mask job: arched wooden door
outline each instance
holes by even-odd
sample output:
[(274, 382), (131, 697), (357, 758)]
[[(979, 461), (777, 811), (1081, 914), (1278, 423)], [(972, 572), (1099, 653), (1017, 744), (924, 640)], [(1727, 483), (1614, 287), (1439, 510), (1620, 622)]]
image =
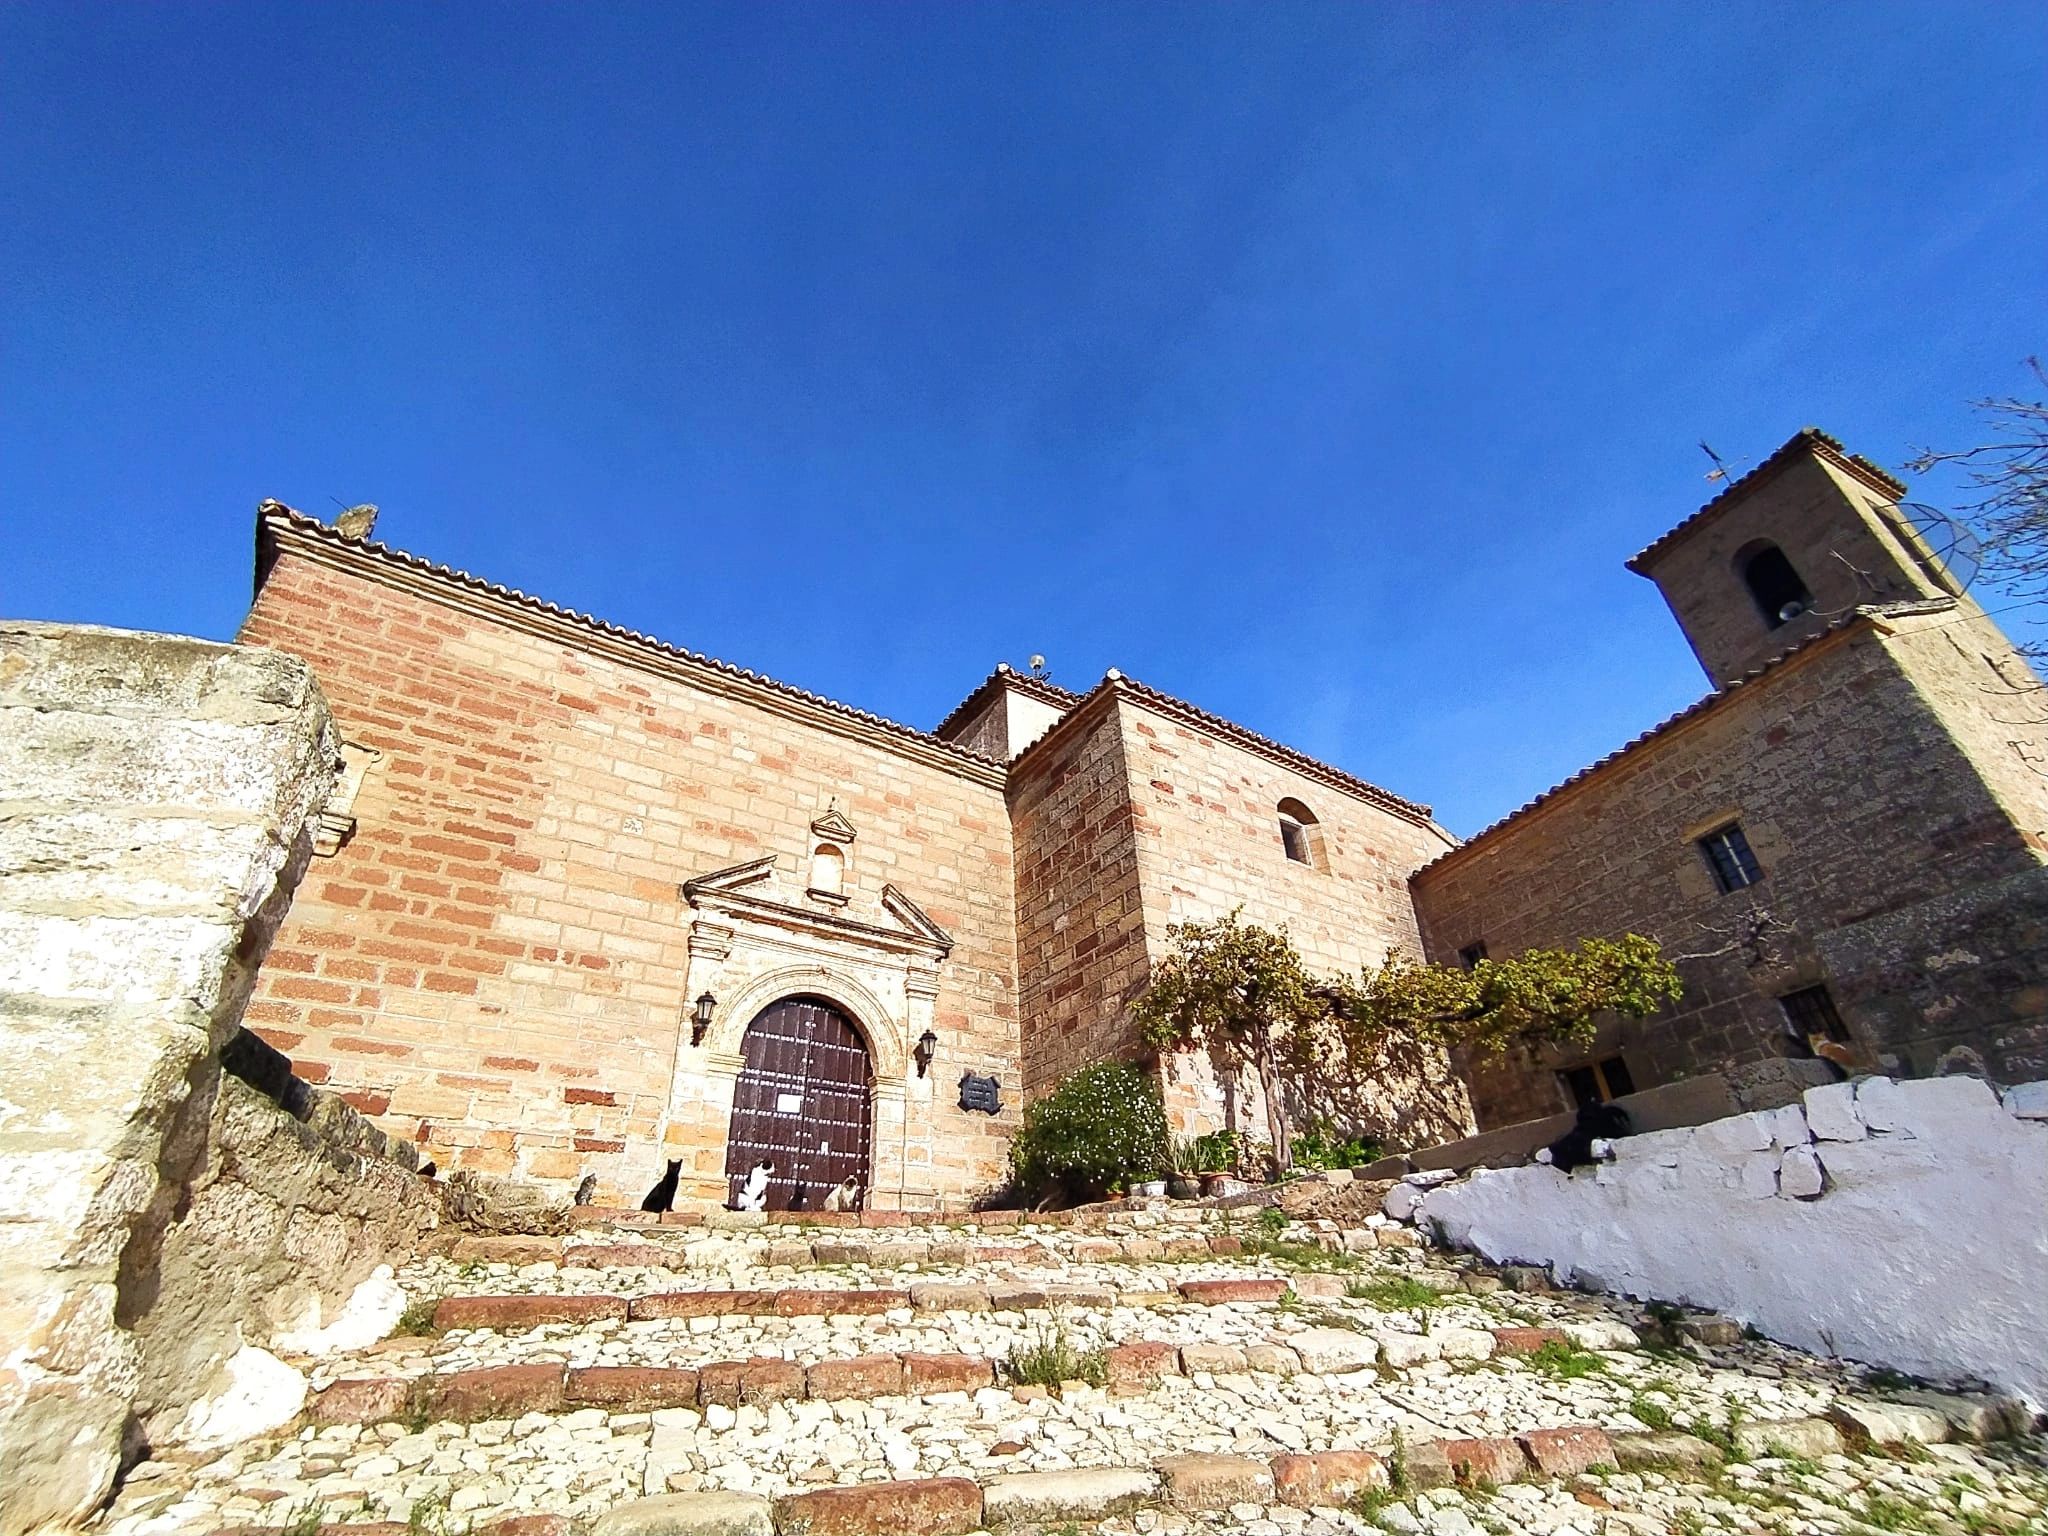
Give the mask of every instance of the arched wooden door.
[(727, 1153), (728, 1201), (736, 1197), (750, 1170), (764, 1158), (775, 1165), (767, 1196), (768, 1210), (820, 1209), (829, 1192), (849, 1176), (855, 1178), (864, 1203), (870, 1172), (870, 1058), (863, 1039), (850, 1019), (834, 1005), (815, 998), (797, 997), (772, 1003), (747, 1026), (742, 1046), (743, 1065), (736, 1082)]

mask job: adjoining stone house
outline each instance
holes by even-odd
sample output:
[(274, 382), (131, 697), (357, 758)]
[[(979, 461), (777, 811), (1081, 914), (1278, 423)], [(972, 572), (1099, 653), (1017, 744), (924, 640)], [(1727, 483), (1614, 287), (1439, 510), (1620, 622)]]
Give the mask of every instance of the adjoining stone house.
[[(724, 1203), (756, 1160), (776, 1163), (771, 1204), (812, 1203), (850, 1176), (875, 1208), (957, 1207), (999, 1183), (1022, 1103), (1088, 1062), (1139, 1054), (1127, 1007), (1177, 922), (1230, 912), (1289, 931), (1311, 965), (1327, 973), (1375, 963), (1396, 946), (1443, 957), (1636, 929), (1686, 951), (1768, 895), (1779, 970), (1722, 957), (1686, 962), (1689, 996), (1673, 1016), (1606, 1038), (1591, 1058), (1473, 1066), (1482, 1119), (1553, 1110), (1570, 1087), (1600, 1093), (1777, 1056), (1787, 1048), (1776, 992), (1826, 985), (1842, 1028), (1878, 1048), (1966, 1045), (1994, 1069), (2039, 1057), (2042, 980), (2016, 913), (2040, 915), (2041, 781), (2014, 741), (2048, 759), (2048, 739), (1994, 723), (2005, 711), (1963, 662), (2027, 677), (2003, 639), (1886, 512), (1896, 483), (1806, 433), (1644, 556), (1718, 679), (1800, 641), (1798, 648), (1462, 848), (1418, 805), (1113, 672), (1082, 694), (1000, 667), (932, 732), (922, 732), (338, 531), (273, 502), (259, 510), (258, 594), (241, 636), (311, 661), (348, 745), (325, 841), (265, 966), (248, 1020), (317, 1080), (454, 1167), (569, 1183), (593, 1173), (611, 1197), (636, 1197), (678, 1161), (678, 1200)], [(1458, 1135), (1472, 1123), (1462, 1088), (1449, 1075), (1384, 1085), (1376, 1109), (1415, 1145)], [(1261, 1121), (1201, 1063), (1178, 1057), (1161, 1066), (1171, 1115), (1182, 1130)], [(1700, 844), (1733, 823), (1764, 882), (1722, 901)], [(1756, 582), (1785, 578), (1750, 542), (1768, 539), (1812, 592), (1782, 625), (1762, 624)], [(1847, 547), (1855, 569), (1897, 586), (1842, 588), (1829, 553)]]
[(1659, 586), (1717, 691), (1420, 870), (1412, 883), (1431, 958), (1449, 963), (1632, 931), (1658, 939), (1679, 962), (1685, 997), (1655, 1019), (1607, 1025), (1592, 1048), (1463, 1061), (1481, 1126), (1503, 1125), (1706, 1072), (1753, 1079), (1814, 1050), (1911, 1076), (1961, 1069), (2024, 1082), (2048, 1067), (2048, 695), (1996, 625), (1964, 593), (1897, 505), (1905, 486), (1809, 429), (1628, 563)]

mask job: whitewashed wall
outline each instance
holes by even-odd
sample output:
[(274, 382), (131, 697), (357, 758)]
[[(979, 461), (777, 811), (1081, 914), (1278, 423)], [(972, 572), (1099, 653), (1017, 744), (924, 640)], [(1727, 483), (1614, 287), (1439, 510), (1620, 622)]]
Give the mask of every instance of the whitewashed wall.
[(1979, 1377), (2040, 1407), (2048, 1406), (2048, 1081), (1998, 1092), (1977, 1078), (1949, 1077), (1900, 1082), (1880, 1077), (1810, 1090), (1803, 1104), (1624, 1139), (1615, 1162), (1567, 1176), (1543, 1165), (1484, 1171), (1426, 1194), (1417, 1211), (1449, 1240), (1496, 1261), (1555, 1265), (1561, 1280), (1637, 1297), (1687, 1303), (1729, 1314), (1786, 1343), (1942, 1381)]

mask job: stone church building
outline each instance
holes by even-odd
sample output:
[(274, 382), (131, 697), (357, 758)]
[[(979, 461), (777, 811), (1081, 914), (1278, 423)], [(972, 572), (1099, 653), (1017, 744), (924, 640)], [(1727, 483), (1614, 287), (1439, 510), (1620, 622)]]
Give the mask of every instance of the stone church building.
[[(343, 532), (271, 501), (259, 509), (257, 595), (240, 637), (310, 661), (346, 738), (344, 780), (323, 815), (316, 857), (263, 968), (248, 1019), (297, 1066), (454, 1168), (572, 1183), (592, 1173), (611, 1199), (636, 1199), (678, 1162), (678, 1203), (724, 1203), (757, 1160), (775, 1163), (771, 1205), (813, 1205), (849, 1177), (874, 1209), (956, 1209), (1000, 1184), (1023, 1103), (1091, 1061), (1141, 1055), (1126, 1008), (1174, 923), (1228, 913), (1288, 930), (1310, 965), (1327, 973), (1377, 963), (1392, 947), (1464, 964), (1595, 933), (1645, 932), (1681, 958), (1687, 996), (1665, 1016), (1605, 1031), (1592, 1052), (1463, 1063), (1467, 1082), (1387, 1083), (1370, 1116), (1409, 1145), (1792, 1053), (1831, 1039), (1912, 1074), (1966, 1067), (2019, 1078), (2048, 1071), (2048, 714), (2031, 673), (1897, 510), (1899, 483), (1809, 430), (1630, 562), (1661, 587), (1716, 688), (1696, 705), (1462, 845), (1411, 801), (1112, 671), (1083, 693), (999, 666), (931, 731), (918, 730)], [(1242, 1111), (1201, 1063), (1160, 1063), (1170, 1114), (1187, 1130)]]

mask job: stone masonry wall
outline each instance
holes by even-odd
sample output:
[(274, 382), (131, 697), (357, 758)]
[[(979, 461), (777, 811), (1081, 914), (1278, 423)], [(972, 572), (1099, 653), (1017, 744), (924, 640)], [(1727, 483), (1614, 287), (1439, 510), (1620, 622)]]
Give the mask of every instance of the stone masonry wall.
[[(952, 770), (761, 705), (708, 669), (661, 664), (465, 578), (429, 577), (397, 558), (309, 536), (287, 539), (245, 625), (244, 636), (306, 656), (323, 682), (344, 738), (375, 751), (352, 807), (356, 830), (334, 857), (318, 860), (265, 968), (249, 1018), (312, 1081), (331, 1084), (388, 1129), (419, 1142), (443, 1167), (568, 1182), (595, 1171), (608, 1198), (637, 1200), (672, 1156), (710, 1167), (723, 1153), (726, 1125), (664, 1118), (687, 1046), (689, 912), (680, 883), (767, 854), (800, 889), (812, 823), (835, 803), (859, 833), (849, 850), (846, 914), (884, 923), (878, 892), (892, 881), (955, 938), (936, 997), (937, 1073), (990, 1072), (1014, 1082), (1018, 1059), (1011, 841), (1002, 793), (990, 771)], [(955, 1194), (980, 1189), (1000, 1173), (1011, 1119), (969, 1115), (948, 1109), (933, 1176)]]
[(1010, 805), (1017, 847), (1016, 918), (1023, 1028), (1023, 1071), (1026, 1094), (1038, 1095), (1091, 1061), (1140, 1054), (1125, 1008), (1147, 974), (1146, 916), (1141, 895), (1122, 717), (1113, 703), (1085, 705), (1026, 757), (1011, 776)]
[[(223, 1073), (212, 1102), (205, 1159), (160, 1247), (147, 1310), (133, 1324), (141, 1349), (134, 1409), (155, 1449), (213, 1427), (191, 1405), (218, 1394), (222, 1364), (245, 1348), (268, 1349), (283, 1336), (297, 1340), (337, 1323), (360, 1287), (380, 1266), (401, 1264), (438, 1221), (437, 1188), (399, 1160), (360, 1149), (354, 1111), (330, 1095), (317, 1095), (303, 1122), (245, 1083)], [(269, 1374), (288, 1380), (281, 1363)], [(275, 1414), (291, 1417), (282, 1402)]]
[(1818, 945), (1831, 990), (1883, 1053), (1898, 1058), (1901, 1069), (1923, 1074), (1958, 1071), (1990, 1075), (2006, 1082), (2048, 1078), (2048, 895), (2048, 865), (1820, 934)]
[[(1140, 697), (1120, 704), (1149, 953), (1156, 958), (1170, 951), (1166, 930), (1174, 923), (1215, 920), (1240, 907), (1245, 921), (1287, 931), (1311, 970), (1332, 975), (1378, 965), (1391, 949), (1420, 954), (1422, 945), (1408, 884), (1411, 873), (1453, 844), (1439, 828), (1297, 771), (1151, 707)], [(1402, 1072), (1359, 1108), (1361, 1121), (1384, 1127), (1389, 1140), (1408, 1147), (1453, 1139), (1471, 1130), (1470, 1111), (1454, 1072), (1432, 1057), (1419, 1072)], [(1231, 1119), (1265, 1140), (1264, 1115), (1251, 1082), (1232, 1114), (1208, 1064), (1183, 1056), (1169, 1064), (1169, 1106), (1182, 1131), (1213, 1129)], [(1296, 800), (1313, 814), (1312, 865), (1289, 860), (1280, 836), (1279, 801)]]
[[(236, 1030), (256, 966), (311, 851), (309, 821), (331, 786), (335, 750), (327, 710), (304, 665), (275, 653), (95, 628), (12, 623), (0, 627), (0, 1023), (7, 1065), (0, 1097), (0, 1533), (78, 1521), (111, 1487), (152, 1364), (142, 1336), (161, 1291), (163, 1244), (207, 1158), (222, 1044)], [(203, 1373), (178, 1384), (188, 1394), (206, 1390)]]
[(1948, 732), (1971, 757), (1974, 768), (2026, 842), (2048, 855), (2048, 689), (1995, 623), (1973, 603), (1964, 602), (1952, 613), (1901, 620), (1886, 643), (1929, 708), (1940, 713)]
[[(1462, 946), (1483, 940), (1494, 955), (1633, 930), (1659, 940), (1680, 963), (1687, 994), (1674, 1009), (1649, 1021), (1609, 1027), (1591, 1055), (1621, 1050), (1638, 1089), (1783, 1053), (1785, 1026), (1778, 995), (1831, 980), (1819, 936), (2038, 868), (2039, 849), (2014, 826), (1917, 678), (1921, 656), (1948, 643), (1936, 632), (1954, 615), (1937, 613), (1861, 624), (1830, 637), (1419, 874), (1413, 887), (1432, 959), (1451, 961)], [(1552, 1069), (1568, 1059), (1556, 1053), (1533, 1065), (1525, 1056), (1469, 1066), (1481, 1126), (1531, 1119), (1567, 1106)], [(1728, 818), (1738, 818), (1765, 875), (1760, 885), (1723, 895), (1693, 840)], [(1953, 1034), (1950, 1021), (1877, 1022), (1846, 987), (1835, 1002), (1867, 1050), (1903, 1056), (1903, 1069), (1928, 1071), (1910, 1043), (1917, 1034)], [(1949, 967), (1949, 990), (1967, 1018), (2016, 976), (1969, 960)]]
[(1621, 1139), (1615, 1161), (1566, 1175), (1543, 1165), (1484, 1171), (1424, 1196), (1418, 1218), (1493, 1261), (1555, 1265), (1561, 1283), (1722, 1311), (1782, 1342), (1943, 1382), (1976, 1377), (2028, 1399), (2037, 1410), (2048, 1403), (2048, 1239), (2038, 1216), (2048, 1205), (2048, 1081), (1996, 1092), (1978, 1078), (1950, 1077), (1902, 1082), (1875, 1077), (1808, 1090), (1801, 1105)]

